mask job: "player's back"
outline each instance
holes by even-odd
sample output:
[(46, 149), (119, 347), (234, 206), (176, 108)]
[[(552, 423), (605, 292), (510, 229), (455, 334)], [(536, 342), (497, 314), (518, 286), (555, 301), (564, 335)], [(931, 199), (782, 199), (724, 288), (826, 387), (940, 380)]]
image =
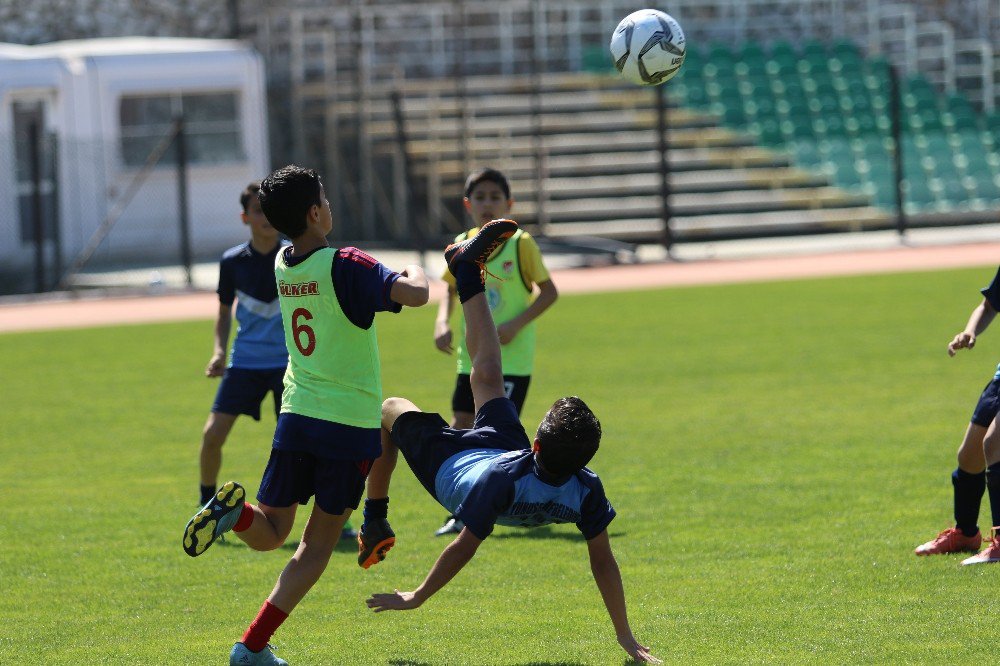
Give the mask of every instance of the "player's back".
[(576, 523), (588, 538), (603, 530), (616, 513), (605, 497), (603, 486), (598, 476), (586, 467), (564, 478), (555, 478), (540, 468), (531, 450), (471, 449), (454, 455), (442, 464), (436, 478), (436, 496), (444, 506), (461, 515), (465, 523), (479, 536), (490, 532), (492, 524), (520, 527), (536, 527), (547, 524)]

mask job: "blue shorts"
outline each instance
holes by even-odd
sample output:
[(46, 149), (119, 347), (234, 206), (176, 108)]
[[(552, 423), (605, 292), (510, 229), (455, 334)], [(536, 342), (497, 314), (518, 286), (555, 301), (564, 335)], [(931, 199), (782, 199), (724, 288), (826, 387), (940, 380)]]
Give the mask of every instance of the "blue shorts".
[(322, 458), (307, 452), (272, 449), (256, 498), (260, 502), (271, 507), (280, 508), (307, 503), (310, 497), (315, 496), (317, 507), (330, 514), (339, 515), (349, 508), (357, 509), (364, 491), (366, 478), (374, 461), (370, 459), (362, 460), (341, 460)]
[(971, 423), (984, 427), (988, 427), (993, 421), (1000, 410), (1000, 379), (993, 379), (985, 387), (980, 397), (971, 419)]
[(514, 402), (505, 398), (496, 398), (485, 404), (476, 415), (472, 430), (458, 430), (451, 428), (439, 414), (416, 411), (402, 413), (393, 424), (391, 437), (416, 477), (430, 494), (437, 499), (435, 487), (437, 473), (443, 463), (455, 454), (472, 449), (501, 449), (511, 451), (529, 449), (531, 444), (520, 422)]
[(285, 368), (260, 370), (229, 367), (226, 371), (220, 383), (211, 412), (236, 415), (245, 414), (259, 421), (261, 404), (269, 390), (273, 395), (274, 409), (276, 417), (280, 409)]

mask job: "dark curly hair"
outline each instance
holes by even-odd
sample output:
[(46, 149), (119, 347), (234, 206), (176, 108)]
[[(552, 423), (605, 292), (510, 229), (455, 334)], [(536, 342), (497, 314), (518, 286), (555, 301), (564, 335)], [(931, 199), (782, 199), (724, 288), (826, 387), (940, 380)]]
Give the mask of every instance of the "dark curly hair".
[(316, 171), (292, 165), (288, 165), (273, 172), (262, 181), (258, 194), (262, 211), (270, 225), (289, 238), (294, 239), (302, 235), (307, 229), (306, 216), (313, 205), (322, 206), (322, 184)]
[(536, 435), (539, 445), (538, 459), (544, 469), (555, 476), (566, 476), (580, 470), (591, 460), (598, 450), (602, 432), (600, 422), (587, 405), (578, 397), (572, 396), (562, 398), (556, 401), (540, 423)]

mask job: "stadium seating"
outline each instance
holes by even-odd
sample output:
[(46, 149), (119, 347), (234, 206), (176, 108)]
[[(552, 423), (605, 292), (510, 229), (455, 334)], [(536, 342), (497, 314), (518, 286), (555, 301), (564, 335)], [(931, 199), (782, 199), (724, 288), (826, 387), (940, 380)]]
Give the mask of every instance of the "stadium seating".
[[(864, 57), (853, 43), (843, 40), (828, 44), (808, 40), (798, 48), (786, 42), (774, 42), (766, 54), (760, 46), (750, 44), (731, 49), (720, 43), (700, 51), (693, 47), (688, 58), (698, 65), (682, 71), (675, 84), (685, 106), (716, 113), (724, 125), (751, 133), (760, 144), (787, 151), (796, 166), (828, 175), (834, 183), (851, 193), (866, 193), (874, 205), (891, 210), (895, 206), (894, 144), (891, 138), (890, 73), (883, 57)], [(901, 104), (903, 187), (905, 210), (912, 215), (961, 217), (964, 213), (1000, 209), (1000, 173), (996, 151), (1000, 143), (1000, 112), (982, 119), (962, 94), (941, 95), (923, 76), (916, 75), (900, 80)]]

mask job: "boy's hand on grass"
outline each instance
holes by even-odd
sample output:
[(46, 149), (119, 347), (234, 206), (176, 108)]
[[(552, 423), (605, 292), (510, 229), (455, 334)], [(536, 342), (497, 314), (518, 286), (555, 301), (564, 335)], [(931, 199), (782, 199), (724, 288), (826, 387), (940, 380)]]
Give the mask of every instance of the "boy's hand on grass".
[(222, 377), (225, 372), (225, 355), (216, 354), (211, 359), (205, 371), (206, 377)]
[(949, 344), (947, 349), (949, 356), (954, 357), (959, 349), (965, 348), (970, 349), (974, 348), (976, 341), (975, 335), (964, 331), (955, 336), (951, 343)]
[(395, 590), (393, 594), (381, 593), (373, 594), (366, 602), (367, 606), (375, 612), (380, 612), (388, 610), (405, 610), (414, 609), (420, 606), (421, 602), (417, 600), (414, 592), (402, 592)]
[(449, 354), (453, 353), (452, 338), (452, 331), (446, 322), (438, 322), (435, 326), (434, 338), (435, 346), (442, 352)]
[(661, 660), (650, 653), (650, 648), (643, 646), (630, 634), (617, 637), (619, 643), (635, 662), (641, 663), (662, 664)]

